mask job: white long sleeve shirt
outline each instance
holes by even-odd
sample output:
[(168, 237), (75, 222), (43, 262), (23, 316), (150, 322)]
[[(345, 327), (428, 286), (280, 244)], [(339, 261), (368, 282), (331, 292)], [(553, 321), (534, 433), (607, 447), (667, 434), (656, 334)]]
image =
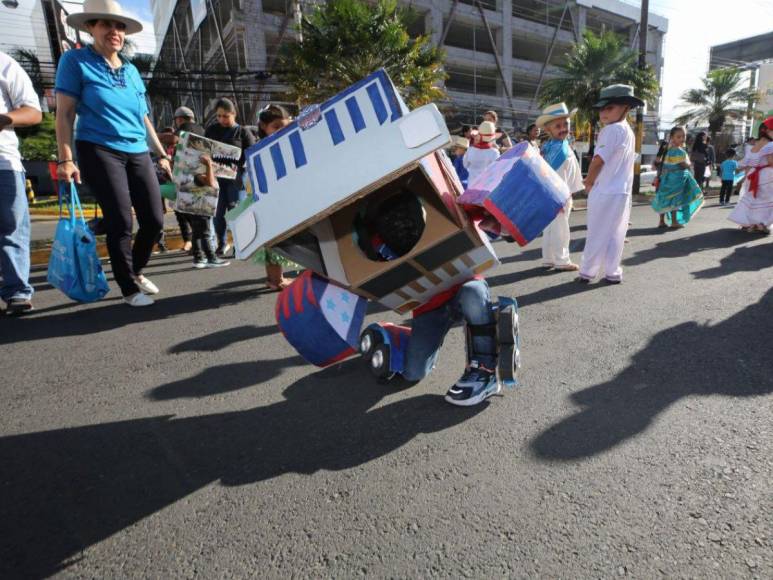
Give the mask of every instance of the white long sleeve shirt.
[(470, 147), (465, 154), (463, 158), (463, 166), (467, 169), (469, 174), (468, 181), (468, 187), (472, 185), (474, 181), (488, 166), (499, 158), (500, 154), (497, 148), (482, 149), (474, 147)]

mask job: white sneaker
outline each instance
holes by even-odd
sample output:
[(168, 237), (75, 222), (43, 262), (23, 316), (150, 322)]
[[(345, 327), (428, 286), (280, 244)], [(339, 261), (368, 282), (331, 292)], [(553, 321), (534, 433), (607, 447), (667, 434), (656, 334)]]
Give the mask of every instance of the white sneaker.
[(154, 304), (154, 300), (149, 296), (140, 292), (138, 292), (130, 296), (124, 297), (124, 302), (129, 305), (133, 307), (138, 307), (149, 306)]
[(154, 295), (159, 293), (159, 289), (152, 281), (141, 275), (134, 278), (135, 282), (142, 292), (146, 294), (150, 294)]

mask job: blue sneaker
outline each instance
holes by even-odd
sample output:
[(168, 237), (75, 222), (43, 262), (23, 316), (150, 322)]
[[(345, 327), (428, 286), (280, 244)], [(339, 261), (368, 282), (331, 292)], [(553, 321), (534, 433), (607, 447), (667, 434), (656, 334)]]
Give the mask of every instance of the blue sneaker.
[(479, 404), (492, 395), (498, 394), (501, 390), (501, 386), (497, 380), (495, 372), (482, 366), (476, 361), (471, 361), (461, 378), (446, 393), (445, 400), (449, 403), (459, 406), (473, 406)]

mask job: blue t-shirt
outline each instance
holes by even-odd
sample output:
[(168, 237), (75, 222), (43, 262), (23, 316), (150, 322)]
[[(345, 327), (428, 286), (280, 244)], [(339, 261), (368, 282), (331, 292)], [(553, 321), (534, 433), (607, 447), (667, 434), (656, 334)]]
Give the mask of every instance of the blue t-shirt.
[(737, 161), (731, 159), (727, 159), (721, 163), (721, 179), (724, 181), (733, 181), (735, 176), (735, 172), (738, 166)]
[(135, 66), (127, 62), (117, 71), (113, 72), (103, 57), (90, 48), (67, 50), (62, 56), (57, 69), (55, 86), (56, 90), (77, 99), (77, 119), (74, 139), (86, 141), (127, 153), (142, 153), (148, 150), (144, 117), (148, 112), (145, 86)]

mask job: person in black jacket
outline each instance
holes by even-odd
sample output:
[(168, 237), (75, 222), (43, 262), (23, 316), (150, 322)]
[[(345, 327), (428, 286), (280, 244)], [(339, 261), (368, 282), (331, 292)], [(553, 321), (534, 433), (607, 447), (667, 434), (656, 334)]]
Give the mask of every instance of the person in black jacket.
[(231, 249), (227, 241), (225, 213), (236, 206), (238, 202), (239, 186), (242, 182), (242, 172), (244, 165), (244, 151), (255, 143), (255, 138), (252, 132), (238, 124), (236, 118), (236, 108), (233, 102), (223, 97), (216, 102), (216, 114), (217, 122), (208, 127), (204, 136), (210, 139), (242, 148), (242, 155), (239, 163), (240, 171), (235, 180), (223, 179), (218, 179), (220, 190), (214, 223), (217, 245), (216, 253), (220, 256), (227, 255)]

